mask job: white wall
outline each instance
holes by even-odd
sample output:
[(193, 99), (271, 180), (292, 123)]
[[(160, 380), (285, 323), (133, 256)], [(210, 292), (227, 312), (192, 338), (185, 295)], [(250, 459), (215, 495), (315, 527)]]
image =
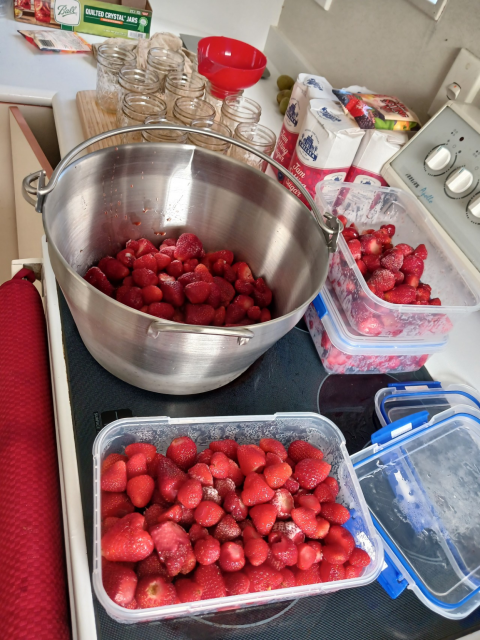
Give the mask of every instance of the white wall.
[(436, 22), (406, 0), (334, 0), (328, 13), (312, 0), (285, 0), (278, 27), (281, 34), (285, 35), (318, 73), (325, 76), (334, 86), (363, 85), (381, 93), (396, 95), (415, 111), (422, 121), (427, 121), (427, 110), (460, 48), (464, 47), (480, 58), (480, 0), (450, 0), (440, 20)]

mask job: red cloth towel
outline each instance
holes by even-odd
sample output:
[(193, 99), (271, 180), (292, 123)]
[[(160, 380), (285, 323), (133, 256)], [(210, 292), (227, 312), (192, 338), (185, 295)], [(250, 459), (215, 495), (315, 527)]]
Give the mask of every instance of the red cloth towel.
[[(17, 278), (0, 285), (0, 637), (10, 640), (67, 640), (71, 639), (59, 479), (45, 319), (41, 299), (33, 283)], [(29, 277), (22, 271), (19, 275)]]

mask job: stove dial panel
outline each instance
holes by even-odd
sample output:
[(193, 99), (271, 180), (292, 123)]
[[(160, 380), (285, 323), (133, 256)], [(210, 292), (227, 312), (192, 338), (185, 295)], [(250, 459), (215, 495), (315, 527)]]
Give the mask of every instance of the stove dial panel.
[(445, 169), (450, 165), (452, 157), (451, 151), (445, 145), (441, 145), (434, 148), (427, 156), (425, 160), (425, 164), (432, 172), (441, 171)]
[(445, 184), (447, 191), (455, 195), (459, 195), (468, 192), (473, 182), (473, 176), (471, 172), (464, 167), (456, 169), (446, 178)]

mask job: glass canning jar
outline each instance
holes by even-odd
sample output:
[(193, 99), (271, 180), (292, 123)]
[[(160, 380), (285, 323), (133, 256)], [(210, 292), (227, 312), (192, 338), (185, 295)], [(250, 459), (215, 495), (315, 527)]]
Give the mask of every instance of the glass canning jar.
[[(276, 143), (276, 134), (268, 128), (258, 123), (239, 123), (235, 129), (234, 138), (235, 139), (247, 144), (270, 157)], [(244, 150), (232, 144), (231, 156), (263, 172), (266, 171), (267, 163), (254, 154)]]
[(131, 64), (135, 64), (136, 56), (134, 52), (118, 46), (106, 43), (99, 46), (97, 54), (97, 69), (96, 98), (98, 105), (106, 111), (115, 113), (117, 109), (118, 93), (118, 78), (120, 70), (126, 65)]
[(117, 109), (117, 125), (120, 126), (120, 121), (124, 98), (126, 93), (135, 93), (143, 95), (150, 95), (158, 92), (160, 84), (158, 75), (155, 71), (139, 69), (132, 65), (128, 65), (123, 67), (120, 71), (118, 79), (119, 85)]
[(173, 108), (173, 117), (180, 121), (186, 125), (190, 126), (193, 120), (214, 121), (215, 111), (213, 106), (201, 98), (196, 98), (180, 97), (176, 99)]
[(157, 73), (160, 81), (160, 93), (163, 94), (165, 90), (165, 82), (168, 72), (175, 71), (183, 72), (185, 61), (183, 55), (179, 52), (163, 48), (155, 47), (148, 50), (147, 61), (147, 69), (151, 70)]
[(227, 96), (224, 100), (221, 110), (221, 122), (227, 125), (234, 133), (238, 124), (243, 123), (255, 123), (259, 122), (261, 114), (261, 107), (258, 103), (251, 99), (243, 96)]
[[(206, 135), (188, 132), (188, 142), (198, 147), (218, 152), (224, 155), (227, 155), (230, 149), (231, 145), (228, 143)], [(220, 134), (228, 137), (232, 137), (232, 131), (225, 125), (218, 122), (211, 122), (200, 120), (194, 120), (191, 124), (192, 128), (203, 129)]]
[(217, 90), (213, 90), (211, 84), (208, 80), (206, 82), (205, 97), (204, 99), (208, 102), (214, 107), (216, 112), (215, 119), (219, 123), (221, 119), (221, 110), (223, 103), (224, 99), (228, 96), (239, 96), (243, 95), (243, 90), (239, 90), (238, 92), (225, 92), (221, 94)]
[(203, 98), (205, 90), (205, 78), (196, 73), (189, 76), (183, 73), (175, 72), (170, 72), (167, 76), (165, 84), (165, 98), (167, 105), (167, 111), (168, 115), (172, 115), (175, 101), (180, 97), (197, 98)]
[[(156, 142), (179, 143), (187, 143), (187, 132), (175, 130), (168, 130), (164, 129), (162, 130), (143, 130), (142, 133), (143, 142)], [(165, 116), (161, 117), (157, 116), (150, 116), (145, 119), (145, 124), (175, 124), (184, 126), (184, 124), (170, 116)]]
[[(166, 114), (166, 103), (155, 95), (144, 95), (133, 93), (127, 93), (124, 97), (119, 125), (123, 127), (137, 125), (141, 123), (143, 124), (148, 116), (164, 117)], [(124, 144), (131, 143), (142, 142), (142, 131), (138, 131), (122, 135)]]

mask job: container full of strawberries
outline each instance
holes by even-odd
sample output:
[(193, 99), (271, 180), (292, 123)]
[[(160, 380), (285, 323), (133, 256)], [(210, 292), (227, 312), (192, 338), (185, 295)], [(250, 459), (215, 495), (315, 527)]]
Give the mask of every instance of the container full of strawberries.
[(111, 617), (122, 623), (145, 622), (247, 607), (366, 585), (377, 578), (383, 567), (383, 545), (373, 525), (341, 432), (331, 421), (314, 413), (284, 413), (266, 416), (196, 418), (130, 418), (113, 422), (101, 431), (94, 442), (94, 559), (93, 582), (97, 597)]

